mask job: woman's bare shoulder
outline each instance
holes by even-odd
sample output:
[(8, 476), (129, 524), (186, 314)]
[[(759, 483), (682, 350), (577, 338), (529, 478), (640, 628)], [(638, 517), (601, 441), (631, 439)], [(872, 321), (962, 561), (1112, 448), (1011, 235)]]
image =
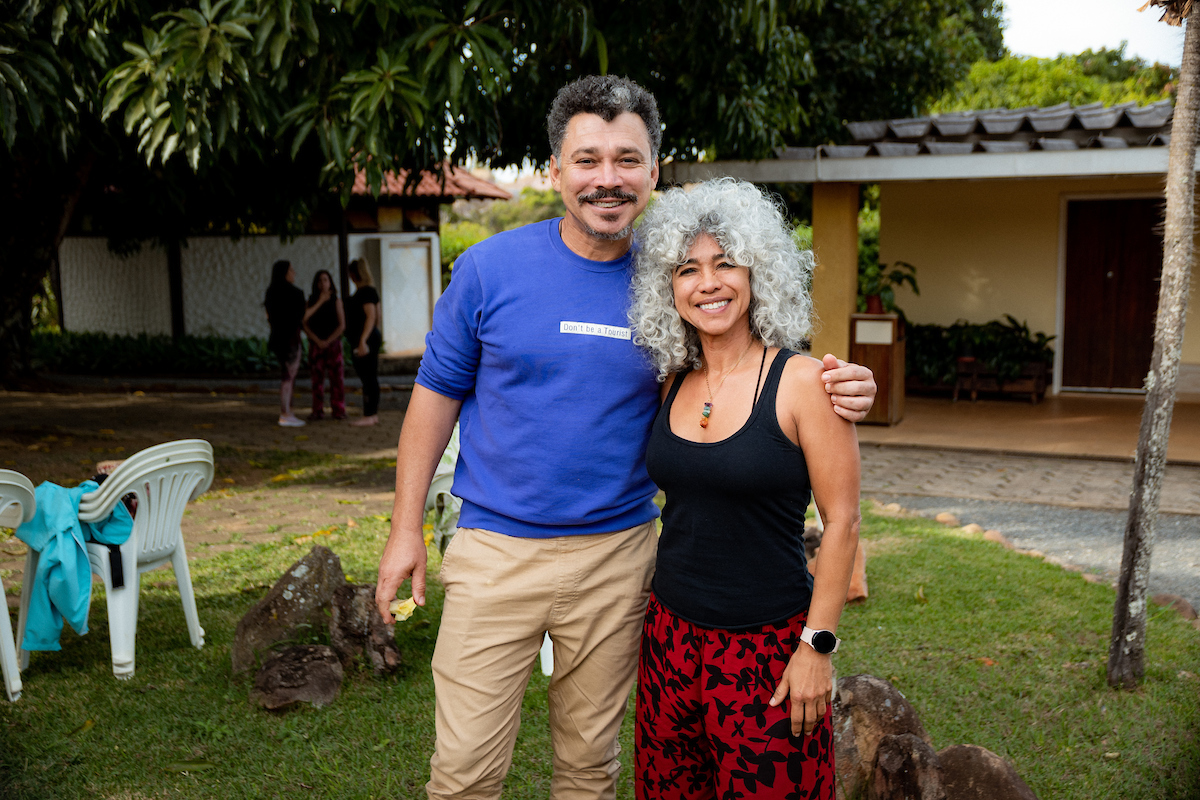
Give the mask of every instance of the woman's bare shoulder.
[(677, 377), (678, 373), (668, 373), (664, 380), (660, 386), (660, 403), (665, 400), (670, 389)]

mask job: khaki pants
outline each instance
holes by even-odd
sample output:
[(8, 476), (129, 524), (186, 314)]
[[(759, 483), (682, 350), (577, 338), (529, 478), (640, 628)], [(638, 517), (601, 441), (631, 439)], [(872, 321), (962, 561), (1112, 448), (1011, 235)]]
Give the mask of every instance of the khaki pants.
[(524, 693), (546, 631), (553, 640), (554, 673), (548, 690), (554, 772), (551, 789), (552, 800), (612, 799), (619, 770), (617, 737), (636, 673), (638, 647), (654, 566), (658, 537), (653, 522), (620, 532), (539, 539), (518, 538), (479, 529), (459, 529), (443, 559), (441, 578), (446, 590), (444, 610), (432, 664), (436, 693), (436, 744), (427, 791), (430, 798), (497, 799), (511, 763)]

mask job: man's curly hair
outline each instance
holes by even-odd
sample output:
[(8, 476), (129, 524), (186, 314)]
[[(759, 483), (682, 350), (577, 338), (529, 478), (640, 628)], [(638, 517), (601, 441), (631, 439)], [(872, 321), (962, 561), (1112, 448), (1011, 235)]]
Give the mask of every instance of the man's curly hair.
[(661, 126), (656, 100), (652, 94), (633, 81), (623, 77), (594, 75), (581, 78), (562, 87), (557, 94), (547, 118), (547, 130), (552, 153), (560, 160), (563, 142), (570, 119), (579, 114), (587, 113), (596, 114), (608, 123), (626, 111), (635, 114), (643, 120), (650, 140), (652, 161), (657, 162), (662, 136)]

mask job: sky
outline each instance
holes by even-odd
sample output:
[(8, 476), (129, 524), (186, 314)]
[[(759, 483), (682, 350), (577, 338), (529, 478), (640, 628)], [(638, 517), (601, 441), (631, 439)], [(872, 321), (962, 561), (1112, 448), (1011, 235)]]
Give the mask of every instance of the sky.
[(1160, 62), (1175, 66), (1180, 65), (1183, 42), (1183, 27), (1176, 28), (1159, 21), (1162, 9), (1150, 8), (1143, 12), (1137, 10), (1146, 0), (1003, 0), (1007, 25), (1004, 32), (1004, 43), (1014, 54), (1050, 57), (1063, 53), (1077, 53), (1089, 48), (1117, 47), (1123, 39), (1128, 41), (1127, 55), (1136, 55), (1150, 62)]

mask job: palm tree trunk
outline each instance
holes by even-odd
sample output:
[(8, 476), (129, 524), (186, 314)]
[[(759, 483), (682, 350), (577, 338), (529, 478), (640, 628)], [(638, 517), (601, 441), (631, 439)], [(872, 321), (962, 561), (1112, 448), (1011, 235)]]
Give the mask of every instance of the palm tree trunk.
[(1179, 84), (1173, 119), (1166, 190), (1166, 211), (1163, 264), (1151, 368), (1147, 378), (1147, 391), (1135, 460), (1135, 470), (1107, 666), (1107, 682), (1113, 687), (1134, 688), (1144, 674), (1144, 658), (1147, 587), (1176, 389), (1185, 324), (1193, 254), (1195, 157), (1200, 89), (1196, 84), (1200, 63), (1200, 20), (1195, 12), (1189, 12)]

